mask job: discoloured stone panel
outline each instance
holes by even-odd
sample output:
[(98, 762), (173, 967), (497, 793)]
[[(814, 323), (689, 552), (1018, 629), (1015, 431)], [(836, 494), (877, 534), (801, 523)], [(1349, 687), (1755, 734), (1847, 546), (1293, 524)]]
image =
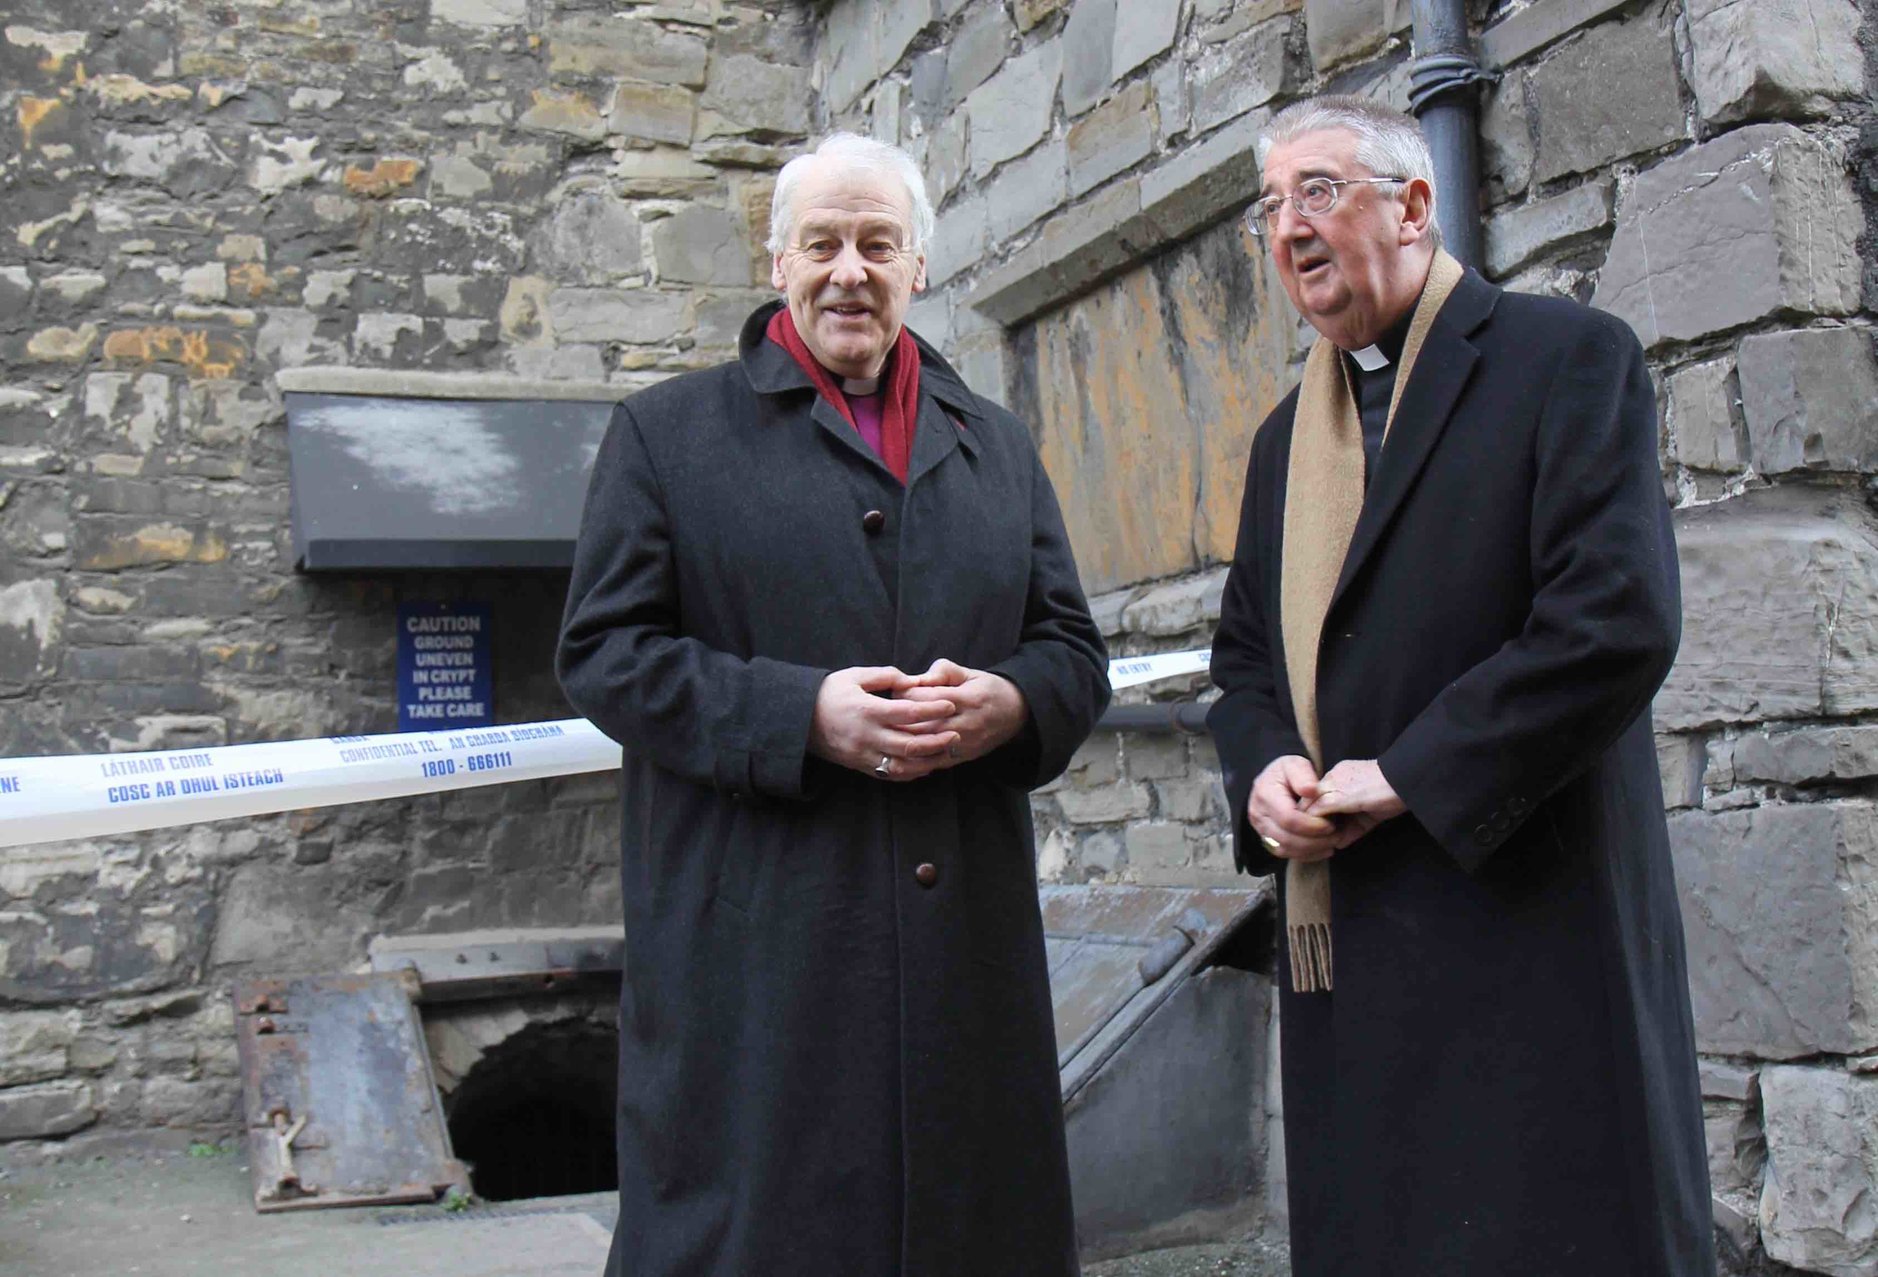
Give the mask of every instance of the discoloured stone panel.
[(1250, 254), (1241, 228), (1231, 222), (1039, 321), (1020, 340), (1019, 411), (1038, 423), (1041, 452), (1062, 503), (1084, 581), (1092, 593), (1230, 558), (1246, 459), (1253, 430), (1289, 385), (1285, 365), (1294, 319), (1264, 257)]

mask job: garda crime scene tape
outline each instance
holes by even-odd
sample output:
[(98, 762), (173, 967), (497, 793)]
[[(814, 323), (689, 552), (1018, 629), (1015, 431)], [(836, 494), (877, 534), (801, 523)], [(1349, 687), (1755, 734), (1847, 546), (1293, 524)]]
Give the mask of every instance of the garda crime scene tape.
[[(621, 747), (583, 718), (495, 727), (340, 737), (151, 752), (0, 759), (0, 848), (113, 834), (619, 768)], [(1115, 690), (1207, 670), (1209, 651), (1191, 651), (1113, 660), (1108, 669)]]

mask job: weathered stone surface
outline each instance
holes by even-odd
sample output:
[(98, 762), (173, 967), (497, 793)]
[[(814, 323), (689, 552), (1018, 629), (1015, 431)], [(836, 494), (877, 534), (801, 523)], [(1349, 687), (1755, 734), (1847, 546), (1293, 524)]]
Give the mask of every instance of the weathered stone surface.
[(1216, 569), (1152, 587), (1131, 601), (1122, 613), (1122, 624), (1127, 630), (1149, 637), (1173, 637), (1217, 623), (1227, 572), (1225, 568)]
[(1191, 119), (1191, 104), (1189, 86), (1189, 66), (1179, 55), (1165, 60), (1154, 70), (1150, 78), (1156, 112), (1164, 140), (1178, 138), (1187, 132)]
[(554, 332), (563, 341), (620, 341), (632, 343), (668, 342), (681, 331), (686, 301), (681, 295), (645, 289), (602, 289), (566, 288), (553, 290), (548, 297), (548, 311)]
[(1682, 580), (1684, 627), (1678, 659), (1654, 705), (1663, 730), (1684, 730), (1726, 723), (1847, 714), (1878, 707), (1878, 529), (1860, 504), (1834, 494), (1798, 489), (1774, 489), (1676, 513), (1676, 525)]
[(535, 238), (535, 255), (539, 270), (555, 278), (578, 283), (601, 283), (639, 274), (643, 268), (640, 223), (631, 206), (603, 188), (576, 189), (555, 202)]
[(1878, 1218), (1868, 1205), (1878, 1193), (1878, 1078), (1853, 1075), (1835, 1069), (1782, 1066), (1766, 1069), (1761, 1079), (1768, 1164), (1760, 1211), (1762, 1239), (1769, 1257), (1802, 1270), (1842, 1277), (1871, 1277), (1878, 1272)]
[(1697, 1066), (1702, 1097), (1746, 1102), (1759, 1098), (1759, 1069), (1708, 1059), (1700, 1059)]
[(1503, 279), (1556, 245), (1586, 236), (1611, 225), (1612, 190), (1609, 182), (1593, 181), (1561, 194), (1501, 212), (1486, 225), (1487, 272), (1492, 279)]
[(1537, 131), (1536, 177), (1542, 181), (1595, 168), (1625, 156), (1658, 148), (1684, 136), (1684, 117), (1675, 52), (1667, 30), (1674, 17), (1652, 8), (1630, 20), (1601, 25), (1574, 39), (1531, 73)]
[(1195, 62), (1192, 74), (1192, 126), (1196, 132), (1206, 132), (1265, 103), (1294, 87), (1285, 45), (1290, 19), (1281, 17), (1253, 27), (1221, 45), (1206, 49)]
[(1659, 735), (1655, 738), (1658, 765), (1667, 809), (1671, 810), (1701, 806), (1703, 778), (1706, 765), (1706, 750), (1701, 736)]
[(1198, 143), (1144, 171), (1140, 179), (1142, 212), (1171, 239), (1183, 238), (1218, 219), (1222, 213), (1243, 208), (1259, 185), (1256, 151), (1259, 116), (1243, 116)]
[(1862, 218), (1837, 148), (1790, 125), (1750, 125), (1692, 149), (1640, 174), (1622, 202), (1610, 251), (1592, 302), (1628, 320), (1649, 347), (1668, 341), (1688, 341), (1744, 324), (1783, 309), (1819, 315), (1844, 315), (1858, 307), (1860, 271), (1855, 241)]
[(1105, 824), (1146, 818), (1151, 809), (1151, 793), (1144, 785), (1122, 782), (1091, 789), (1076, 788), (1059, 791), (1057, 798), (1066, 819), (1075, 824)]
[(709, 44), (699, 36), (628, 17), (575, 20), (550, 28), (546, 35), (551, 69), (553, 73), (581, 76), (606, 75), (647, 82), (704, 86)]
[(990, 246), (990, 228), (987, 196), (979, 194), (953, 200), (938, 217), (934, 237), (928, 250), (926, 267), (929, 285), (937, 287), (981, 258)]
[(1768, 805), (1738, 812), (1677, 812), (1668, 817), (1689, 952), (1691, 998), (1700, 1050), (1787, 1060), (1820, 1052), (1853, 1053), (1878, 1047), (1878, 820), (1870, 803)]
[(725, 209), (696, 204), (652, 225), (651, 236), (656, 271), (661, 282), (694, 283), (747, 287), (753, 284), (750, 253), (737, 220)]
[(1069, 166), (1067, 146), (1062, 141), (1052, 141), (1040, 146), (1027, 155), (1009, 164), (985, 186), (985, 194), (991, 238), (994, 242), (1004, 243), (1048, 213), (1059, 207), (1067, 199)]
[(60, 1081), (0, 1089), (0, 1141), (62, 1136), (92, 1124), (98, 1116), (92, 1084), (82, 1081)]
[[(1107, 94), (1115, 77), (1111, 67), (1118, 4), (1122, 0), (1076, 0), (1060, 37), (1064, 69), (1063, 100), (1066, 114), (1073, 117), (1092, 107)], [(1130, 3), (1150, 3), (1154, 0), (1130, 0)]]
[(872, 0), (836, 0), (822, 19), (823, 43), (820, 64), (824, 72), (821, 88), (825, 105), (834, 116), (846, 111), (866, 89), (898, 64), (913, 41), (934, 16), (933, 0), (907, 0), (903, 3), (879, 4)]
[(1071, 0), (1014, 0), (1013, 15), (1019, 31), (1027, 32), (1069, 4)]
[(965, 102), (970, 121), (969, 140), (972, 170), (980, 175), (1030, 149), (1049, 129), (1062, 59), (1062, 48), (1053, 42), (1007, 62), (992, 78), (971, 93)]
[(1732, 755), (1734, 777), (1739, 783), (1766, 782), (1795, 785), (1865, 779), (1878, 776), (1878, 726), (1802, 727), (1790, 730), (1744, 734), (1735, 740)]
[(1836, 101), (1859, 96), (1865, 82), (1857, 37), (1860, 18), (1855, 0), (1691, 0), (1689, 33), (1693, 56), (1692, 86), (1702, 118), (1711, 125), (1766, 116), (1814, 115), (1828, 111)]
[(1667, 379), (1668, 422), (1672, 456), (1683, 465), (1705, 471), (1739, 471), (1746, 463), (1745, 437), (1733, 360), (1725, 358), (1696, 363), (1673, 374)]
[(1878, 468), (1878, 366), (1869, 329), (1836, 327), (1750, 335), (1741, 341), (1738, 360), (1740, 391), (1753, 464), (1758, 472), (1769, 475), (1798, 470), (1869, 471)]
[(1530, 183), (1536, 152), (1526, 91), (1526, 75), (1522, 72), (1511, 72), (1482, 93), (1479, 129), (1482, 173), (1488, 184), (1490, 198), (1495, 200), (1516, 197), (1525, 192)]
[(943, 57), (943, 74), (939, 104), (943, 110), (950, 111), (999, 69), (1006, 59), (1010, 38), (1009, 20), (1002, 9), (994, 6), (981, 6), (969, 14), (955, 35), (946, 41)]
[(1319, 72), (1381, 47), (1388, 35), (1385, 20), (1385, 0), (1304, 0), (1307, 40), (1312, 62)]
[(6, 1032), (0, 1035), (0, 1088), (16, 1086), (58, 1078), (69, 1068), (69, 1050), (82, 1023), (82, 1015), (75, 1008), (55, 1011), (23, 1011), (10, 1014), (6, 1022)]
[(1070, 127), (1067, 136), (1070, 191), (1078, 196), (1154, 153), (1155, 121), (1150, 85), (1144, 80), (1135, 82)]
[(1129, 825), (1123, 837), (1131, 878), (1137, 881), (1161, 881), (1161, 871), (1185, 868), (1191, 863), (1193, 851), (1186, 827), (1182, 824), (1166, 822), (1137, 822)]
[(734, 122), (738, 131), (790, 135), (805, 134), (810, 128), (810, 93), (804, 68), (776, 64), (750, 55), (732, 55), (715, 58), (701, 103), (719, 119)]
[(433, 19), (464, 26), (491, 27), (518, 25), (526, 21), (528, 14), (528, 0), (432, 0), (430, 11)]
[(1483, 32), (1479, 41), (1479, 55), (1484, 66), (1505, 67), (1522, 59), (1611, 12), (1628, 6), (1632, 0), (1548, 0), (1548, 3), (1530, 5)]
[(681, 144), (691, 141), (696, 108), (694, 95), (682, 87), (664, 86), (627, 81), (620, 84), (613, 95), (607, 118), (607, 130), (625, 137)]
[(1115, 80), (1124, 79), (1129, 73), (1172, 47), (1178, 28), (1182, 8), (1177, 0), (1136, 0), (1116, 7), (1110, 73)]
[(531, 104), (518, 121), (523, 128), (566, 135), (588, 141), (598, 141), (606, 135), (607, 122), (594, 100), (584, 92), (535, 89), (531, 91)]

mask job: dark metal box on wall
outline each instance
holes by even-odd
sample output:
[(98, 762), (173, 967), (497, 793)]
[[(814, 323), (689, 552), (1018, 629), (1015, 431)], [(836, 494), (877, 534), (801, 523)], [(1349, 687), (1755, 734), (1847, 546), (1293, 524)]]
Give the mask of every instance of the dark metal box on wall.
[(236, 986), (237, 1044), (243, 1083), (244, 1116), (256, 1208), (263, 1212), (350, 1205), (430, 1202), (451, 1188), (469, 1190), (467, 1171), (453, 1155), (413, 997), (418, 987), (416, 976), (402, 972), (254, 980)]

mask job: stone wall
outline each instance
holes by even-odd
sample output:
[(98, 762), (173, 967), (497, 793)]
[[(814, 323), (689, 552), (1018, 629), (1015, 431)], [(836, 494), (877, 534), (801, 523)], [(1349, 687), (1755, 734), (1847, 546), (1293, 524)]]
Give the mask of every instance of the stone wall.
[[(0, 756), (156, 748), (394, 730), (394, 617), (400, 600), (497, 598), (495, 702), (502, 722), (566, 716), (550, 667), (564, 573), (308, 577), (292, 570), (281, 369), (333, 365), (617, 383), (621, 391), (727, 357), (744, 314), (769, 291), (763, 249), (773, 169), (810, 126), (811, 15), (796, 6), (560, 0), (17, 0), (0, 26), (0, 724)], [(617, 808), (608, 776), (516, 785), (0, 853), (0, 1141), (162, 1125), (222, 1131), (237, 1120), (230, 983), (247, 974), (349, 969), (374, 934), (617, 920)]]
[[(500, 596), (497, 704), (506, 721), (563, 713), (547, 668), (562, 581), (553, 575), (310, 578), (290, 570), (280, 368), (331, 364), (639, 384), (722, 358), (763, 286), (762, 225), (773, 167), (807, 132), (841, 124), (905, 142), (923, 161), (942, 215), (914, 325), (1035, 423), (1117, 653), (1205, 646), (1215, 618), (1249, 430), (1293, 377), (1306, 341), (1232, 217), (1257, 186), (1252, 140), (1281, 103), (1329, 87), (1406, 104), (1408, 6), (1399, 0), (904, 0), (742, 6), (718, 0), (20, 1), (0, 34), (0, 756), (285, 738), (393, 725), (391, 609), (398, 600)], [(1662, 393), (1662, 464), (1682, 546), (1687, 618), (1682, 657), (1657, 706), (1660, 750), (1688, 919), (1718, 1210), (1736, 1245), (1815, 1272), (1878, 1274), (1878, 1229), (1863, 1206), (1878, 1176), (1874, 816), (1878, 721), (1878, 420), (1871, 320), (1878, 293), (1878, 4), (1871, 0), (1493, 0), (1472, 6), (1483, 58), (1505, 73), (1483, 102), (1487, 270), (1510, 287), (1569, 295), (1621, 313), (1645, 339)], [(0, 853), (0, 1140), (58, 1136), (87, 1127), (225, 1126), (235, 1110), (227, 984), (244, 973), (349, 966), (374, 932), (605, 921), (617, 916), (610, 786), (588, 778)], [(1232, 882), (1216, 763), (1204, 737), (1101, 734), (1035, 803), (1046, 880)], [(1202, 695), (1197, 677), (1122, 698)]]
[[(1878, 293), (1878, 119), (1872, 111), (1878, 6), (1853, 0), (1496, 0), (1471, 6), (1482, 59), (1502, 75), (1482, 101), (1486, 272), (1511, 288), (1570, 296), (1621, 314), (1644, 340), (1660, 388), (1662, 467), (1684, 561), (1685, 631), (1680, 660), (1656, 706), (1660, 751), (1686, 913), (1719, 1222), (1742, 1255), (1835, 1274), (1878, 1274), (1878, 1226), (1862, 1204), (1878, 1186), (1878, 941), (1878, 517), (1878, 373), (1871, 320)], [(1311, 91), (1355, 91), (1406, 106), (1409, 5), (1389, 0), (958, 0), (898, 7), (843, 0), (830, 8), (818, 50), (818, 122), (871, 127), (920, 153), (941, 204), (931, 294), (912, 321), (939, 338), (979, 388), (999, 388), (1035, 424), (1109, 638), (1119, 654), (1205, 645), (1215, 620), (1249, 430), (1290, 383), (1307, 340), (1275, 318), (1267, 269), (1231, 219), (1257, 187), (1252, 141), (1273, 109)], [(1100, 733), (1037, 803), (1046, 880), (1230, 882), (1216, 763), (1204, 738)], [(1205, 693), (1199, 679), (1123, 696), (1177, 699)]]

